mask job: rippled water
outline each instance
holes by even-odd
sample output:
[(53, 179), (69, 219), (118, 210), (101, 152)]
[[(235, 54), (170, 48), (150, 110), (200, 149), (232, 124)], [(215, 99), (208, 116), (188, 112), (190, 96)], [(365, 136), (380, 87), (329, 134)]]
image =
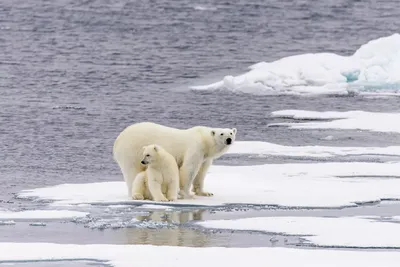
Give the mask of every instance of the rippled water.
[[(214, 1), (186, 1), (68, 0), (41, 1), (31, 0), (3, 0), (0, 4), (0, 137), (0, 178), (4, 185), (0, 189), (0, 207), (24, 208), (26, 203), (14, 199), (13, 194), (22, 189), (65, 183), (123, 180), (119, 170), (113, 161), (111, 153), (114, 140), (121, 130), (131, 123), (147, 120), (182, 128), (198, 125), (238, 128), (238, 140), (259, 140), (294, 145), (313, 144), (358, 146), (369, 145), (391, 145), (399, 143), (400, 137), (395, 134), (371, 133), (352, 131), (291, 130), (284, 128), (267, 128), (267, 124), (277, 119), (269, 118), (269, 112), (281, 109), (399, 111), (398, 98), (338, 97), (256, 96), (222, 92), (193, 92), (187, 86), (216, 80), (228, 74), (242, 73), (249, 65), (262, 61), (269, 61), (291, 55), (312, 52), (331, 52), (348, 56), (367, 41), (394, 33), (398, 28), (398, 16), (400, 9), (397, 1)], [(241, 164), (240, 160), (231, 160), (227, 157), (215, 163)], [(337, 137), (334, 142), (320, 139), (333, 133)]]

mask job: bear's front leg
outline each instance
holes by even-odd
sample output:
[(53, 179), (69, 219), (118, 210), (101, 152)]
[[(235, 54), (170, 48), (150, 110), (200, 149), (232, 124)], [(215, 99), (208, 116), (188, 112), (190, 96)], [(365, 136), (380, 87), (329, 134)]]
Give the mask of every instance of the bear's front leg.
[(132, 194), (132, 199), (137, 200), (142, 200), (144, 199), (145, 185), (146, 174), (145, 171), (143, 171), (138, 174), (133, 181), (132, 186), (131, 185), (132, 189), (131, 196)]
[(154, 201), (163, 202), (169, 201), (168, 200), (164, 195), (162, 192), (162, 186), (160, 182), (161, 181), (162, 181), (162, 175), (156, 172), (150, 172), (149, 169), (147, 174), (148, 184), (148, 188), (151, 194)]
[(207, 160), (203, 162), (200, 169), (195, 178), (193, 183), (193, 187), (192, 191), (198, 196), (213, 196), (213, 193), (207, 192), (204, 191), (204, 180), (208, 170), (212, 163), (212, 160)]
[(181, 195), (185, 198), (193, 198), (193, 195), (190, 193), (190, 189), (197, 174), (199, 170), (201, 165), (202, 159), (201, 157), (195, 154), (192, 154), (192, 155), (185, 157), (184, 161), (180, 169), (180, 195)]
[(174, 201), (178, 199), (179, 187), (179, 177), (175, 177), (177, 178), (173, 180), (168, 184), (167, 191), (167, 199), (170, 201)]

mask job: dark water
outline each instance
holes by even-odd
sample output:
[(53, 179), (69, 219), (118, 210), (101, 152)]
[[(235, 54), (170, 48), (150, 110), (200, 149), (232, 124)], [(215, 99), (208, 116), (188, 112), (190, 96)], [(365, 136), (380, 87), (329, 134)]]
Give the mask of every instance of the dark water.
[[(260, 140), (289, 145), (317, 144), (338, 146), (393, 145), (400, 143), (400, 135), (354, 131), (293, 130), (282, 128), (268, 128), (267, 124), (283, 120), (269, 118), (269, 112), (282, 109), (394, 111), (400, 111), (399, 98), (332, 97), (259, 96), (221, 92), (196, 92), (188, 90), (188, 86), (221, 79), (224, 75), (242, 73), (249, 65), (262, 61), (269, 61), (291, 55), (313, 52), (331, 52), (349, 56), (361, 45), (371, 40), (395, 33), (399, 28), (400, 6), (397, 1), (358, 1), (354, 0), (322, 1), (176, 1), (148, 0), (142, 1), (112, 0), (1, 0), (0, 5), (0, 179), (2, 183), (0, 190), (0, 207), (23, 208), (26, 204), (15, 199), (12, 195), (23, 189), (66, 183), (80, 183), (123, 179), (111, 156), (112, 145), (119, 132), (131, 123), (147, 120), (182, 128), (198, 125), (238, 128), (238, 140)], [(239, 164), (226, 157), (215, 163)], [(334, 134), (337, 138), (333, 141), (325, 141), (320, 138)]]

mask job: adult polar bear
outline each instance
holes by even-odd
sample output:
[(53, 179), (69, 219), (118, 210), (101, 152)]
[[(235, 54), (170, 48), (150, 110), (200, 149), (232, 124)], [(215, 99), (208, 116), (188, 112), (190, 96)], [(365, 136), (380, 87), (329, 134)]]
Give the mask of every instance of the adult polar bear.
[(234, 142), (237, 132), (236, 128), (231, 129), (225, 128), (213, 128), (202, 126), (197, 126), (187, 129), (180, 129), (169, 127), (154, 123), (148, 122), (141, 122), (129, 126), (122, 131), (114, 142), (113, 153), (114, 158), (121, 170), (128, 188), (128, 193), (131, 198), (132, 184), (137, 174), (145, 170), (145, 166), (141, 164), (142, 148), (151, 144), (157, 144), (161, 146), (176, 159), (179, 168), (180, 182), (180, 193), (184, 198), (188, 198), (192, 197), (189, 191), (191, 186), (194, 185), (192, 191), (199, 196), (212, 196), (213, 194), (204, 191), (204, 179), (208, 169), (214, 160), (224, 154)]

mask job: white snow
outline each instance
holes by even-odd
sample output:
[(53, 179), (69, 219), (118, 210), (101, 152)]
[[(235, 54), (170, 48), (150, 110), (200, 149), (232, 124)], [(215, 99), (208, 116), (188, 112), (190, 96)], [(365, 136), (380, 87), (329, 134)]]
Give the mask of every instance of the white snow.
[[(400, 179), (390, 178), (362, 177), (366, 176), (400, 176), (400, 163), (357, 163), (317, 163), (295, 164), (272, 164), (252, 166), (212, 166), (207, 175), (205, 186), (207, 190), (214, 193), (214, 197), (197, 197), (191, 200), (186, 199), (174, 202), (162, 203), (162, 205), (223, 205), (229, 203), (256, 204), (264, 204), (300, 207), (333, 207), (354, 206), (359, 202), (379, 201), (383, 199), (400, 199)], [(63, 184), (50, 187), (21, 191), (18, 197), (27, 198), (35, 197), (57, 201), (52, 205), (63, 205), (87, 203), (111, 203), (115, 204), (144, 203), (128, 199), (124, 181), (81, 184)], [(155, 202), (148, 201), (147, 204), (154, 204)]]
[(287, 57), (271, 62), (260, 62), (249, 67), (250, 71), (235, 77), (227, 75), (220, 81), (212, 84), (201, 86), (193, 86), (192, 89), (199, 90), (206, 90), (227, 89), (236, 92), (240, 92), (260, 94), (346, 94), (364, 90), (369, 91), (374, 88), (378, 91), (387, 92), (400, 91), (400, 75), (398, 71), (400, 67), (400, 34), (395, 34), (390, 36), (379, 38), (362, 45), (352, 56), (343, 56), (331, 53), (302, 54)]
[(400, 248), (400, 224), (389, 222), (376, 221), (377, 217), (366, 218), (362, 217), (343, 217), (339, 218), (317, 217), (257, 217), (255, 218), (248, 218), (233, 220), (215, 220), (200, 222), (198, 224), (208, 228), (217, 229), (242, 230), (259, 231), (289, 235), (301, 235), (308, 240), (307, 244), (312, 244), (322, 246), (349, 247), (382, 247)]
[(89, 213), (76, 211), (66, 210), (27, 210), (25, 211), (14, 212), (10, 211), (0, 211), (0, 219), (62, 219), (67, 218), (84, 217)]
[(268, 126), (287, 126), (294, 129), (350, 129), (365, 130), (379, 132), (389, 132), (400, 133), (400, 113), (383, 113), (359, 111), (335, 112), (331, 111), (323, 112), (300, 110), (283, 110), (277, 111), (271, 113), (272, 117), (287, 118), (292, 118), (298, 120), (310, 119), (317, 120), (330, 119), (333, 121), (322, 121), (287, 123), (277, 123), (271, 124)]
[(397, 267), (400, 260), (400, 253), (393, 251), (346, 251), (322, 249), (318, 250), (312, 250), (281, 248), (226, 248), (222, 247), (202, 248), (180, 247), (141, 245), (85, 245), (38, 243), (0, 243), (0, 261), (19, 261), (82, 260), (94, 260), (101, 261), (116, 267), (144, 266), (149, 267), (172, 267), (189, 266), (193, 267), (216, 266), (222, 264), (229, 266), (241, 266), (250, 265), (254, 266), (287, 267), (299, 266), (316, 267), (358, 266), (369, 267), (383, 266), (388, 267)]
[(228, 151), (226, 154), (256, 154), (282, 156), (302, 157), (321, 158), (326, 158), (338, 156), (367, 155), (396, 156), (400, 156), (400, 146), (378, 147), (340, 147), (318, 146), (286, 146), (260, 141), (236, 141)]

